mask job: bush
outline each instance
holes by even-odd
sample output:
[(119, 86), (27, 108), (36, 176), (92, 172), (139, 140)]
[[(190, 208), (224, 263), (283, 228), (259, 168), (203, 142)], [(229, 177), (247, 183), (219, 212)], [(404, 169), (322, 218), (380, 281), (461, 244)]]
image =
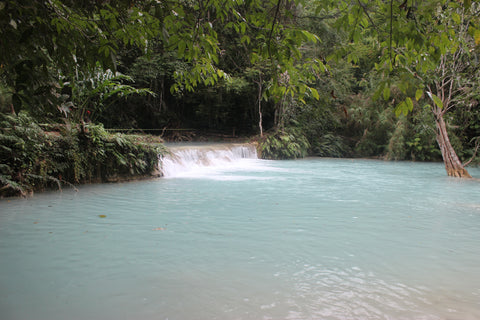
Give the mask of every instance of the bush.
[(2, 115), (0, 122), (0, 157), (2, 160), (0, 167), (0, 195), (24, 195), (36, 186), (42, 186), (52, 182), (52, 179), (47, 179), (43, 177), (42, 173), (46, 172), (48, 157), (42, 157), (47, 142), (47, 138), (43, 131), (29, 116), (21, 112), (18, 116), (8, 115)]
[(36, 190), (42, 190), (53, 187), (60, 188), (62, 184), (71, 184), (108, 181), (118, 179), (150, 174), (156, 170), (158, 165), (158, 157), (163, 151), (163, 145), (138, 142), (135, 137), (118, 134), (110, 134), (100, 125), (89, 124), (84, 127), (77, 125), (56, 125), (49, 131), (44, 131), (30, 116), (22, 112), (17, 115), (0, 115), (0, 156), (2, 160), (0, 167), (0, 197), (7, 196), (24, 196)]
[(343, 157), (350, 154), (351, 151), (346, 143), (345, 143), (343, 138), (337, 135), (331, 134), (326, 134), (311, 142), (312, 147), (311, 150), (311, 154), (315, 156), (326, 157), (333, 157), (338, 158)]
[(269, 135), (260, 142), (260, 148), (262, 159), (291, 159), (302, 158), (306, 156), (310, 145), (306, 137), (298, 128), (292, 127), (287, 127), (289, 128), (280, 129)]

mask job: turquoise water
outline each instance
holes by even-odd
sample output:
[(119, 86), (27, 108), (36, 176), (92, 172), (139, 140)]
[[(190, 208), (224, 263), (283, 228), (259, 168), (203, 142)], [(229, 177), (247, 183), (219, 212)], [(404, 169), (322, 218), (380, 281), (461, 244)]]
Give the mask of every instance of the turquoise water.
[[(175, 177), (131, 183), (82, 186), (77, 193), (71, 190), (36, 195), (31, 199), (0, 200), (0, 320), (110, 319), (152, 320), (157, 319), (409, 319), (480, 319), (480, 182), (447, 178), (442, 164), (434, 164), (364, 160), (313, 159), (276, 162), (243, 158), (234, 164)], [(480, 169), (470, 169), (471, 174), (480, 177)]]

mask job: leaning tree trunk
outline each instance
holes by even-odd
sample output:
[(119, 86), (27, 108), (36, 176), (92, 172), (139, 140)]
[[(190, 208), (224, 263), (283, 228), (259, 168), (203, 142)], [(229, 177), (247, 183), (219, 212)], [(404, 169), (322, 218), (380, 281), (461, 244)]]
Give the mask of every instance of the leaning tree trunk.
[(450, 142), (447, 131), (446, 124), (444, 120), (442, 111), (435, 114), (436, 129), (436, 138), (442, 154), (443, 159), (448, 176), (463, 178), (471, 178), (471, 176), (465, 168), (456, 153)]

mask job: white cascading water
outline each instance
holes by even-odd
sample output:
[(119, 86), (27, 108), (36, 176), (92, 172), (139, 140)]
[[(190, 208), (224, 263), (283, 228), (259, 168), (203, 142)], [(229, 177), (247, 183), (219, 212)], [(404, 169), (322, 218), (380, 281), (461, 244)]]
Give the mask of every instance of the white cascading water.
[(230, 170), (247, 165), (249, 160), (254, 160), (258, 158), (255, 144), (210, 144), (208, 145), (199, 145), (173, 146), (169, 147), (170, 154), (161, 158), (160, 162), (160, 166), (162, 173), (165, 178), (180, 177), (200, 177), (214, 174), (219, 171)]

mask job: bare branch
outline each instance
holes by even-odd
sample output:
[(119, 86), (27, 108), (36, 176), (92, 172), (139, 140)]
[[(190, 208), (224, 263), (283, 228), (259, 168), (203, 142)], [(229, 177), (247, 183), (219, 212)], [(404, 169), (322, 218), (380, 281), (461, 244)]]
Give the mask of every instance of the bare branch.
[(464, 167), (469, 165), (475, 158), (478, 150), (480, 146), (480, 139), (478, 138), (477, 138), (474, 152), (470, 160), (469, 160), (463, 164)]

